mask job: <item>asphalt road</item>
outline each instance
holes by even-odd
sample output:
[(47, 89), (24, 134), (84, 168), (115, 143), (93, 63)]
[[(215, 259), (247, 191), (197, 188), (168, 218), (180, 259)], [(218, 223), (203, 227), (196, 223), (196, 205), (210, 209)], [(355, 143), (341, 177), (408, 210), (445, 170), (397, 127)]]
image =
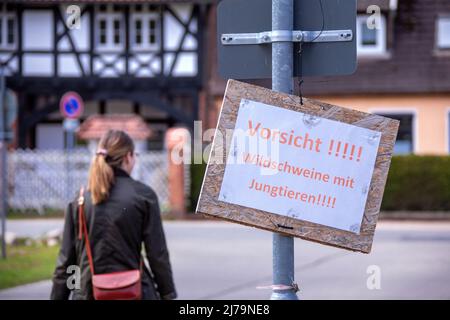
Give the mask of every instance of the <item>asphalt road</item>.
[[(343, 250), (295, 239), (295, 277), (300, 288), (299, 299), (450, 299), (450, 222), (391, 222), (381, 221), (377, 228), (372, 253), (368, 255)], [(255, 288), (271, 284), (272, 248), (271, 233), (251, 228), (224, 222), (164, 222), (177, 287), (180, 299), (266, 299), (270, 297), (271, 290)], [(51, 284), (48, 280), (37, 283), (0, 291), (0, 299), (48, 299)], [(61, 226), (61, 221), (50, 220), (46, 223), (25, 221), (9, 222), (8, 226), (9, 230), (36, 235)], [(379, 270), (379, 288), (368, 289), (367, 282), (369, 276), (368, 271)]]

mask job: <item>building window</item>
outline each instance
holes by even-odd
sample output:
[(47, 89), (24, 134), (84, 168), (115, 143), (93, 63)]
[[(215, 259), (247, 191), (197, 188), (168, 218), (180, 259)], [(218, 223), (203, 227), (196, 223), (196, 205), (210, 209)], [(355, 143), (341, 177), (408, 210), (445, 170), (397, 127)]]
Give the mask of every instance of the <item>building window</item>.
[(96, 39), (97, 49), (106, 50), (119, 50), (123, 48), (124, 43), (125, 33), (123, 20), (123, 16), (119, 9), (116, 5), (103, 5), (97, 6), (96, 23)]
[(99, 19), (99, 31), (98, 29), (99, 35), (99, 43), (103, 45), (106, 44), (107, 40), (107, 33), (106, 20), (101, 19), (100, 21)]
[(372, 56), (381, 55), (386, 53), (386, 21), (385, 16), (381, 15), (380, 18), (374, 27), (368, 25), (369, 15), (358, 15), (357, 20), (357, 26), (356, 30), (357, 52), (359, 56)]
[(414, 114), (410, 113), (387, 113), (377, 112), (377, 114), (394, 119), (399, 120), (400, 122), (399, 128), (396, 141), (394, 147), (394, 154), (409, 154), (414, 152), (414, 139), (413, 141), (414, 133)]
[(142, 44), (142, 20), (138, 19), (139, 20), (135, 20), (135, 30), (134, 28), (135, 34), (135, 44), (138, 45)]
[(156, 25), (156, 20), (154, 19), (150, 19), (149, 22), (149, 43), (150, 45), (154, 45), (156, 42), (156, 34), (157, 30)]
[(8, 6), (5, 4), (0, 4), (0, 47), (3, 49), (13, 49), (16, 47), (17, 39), (17, 21), (15, 13), (10, 6)]
[(438, 17), (436, 26), (437, 28), (436, 45), (438, 49), (450, 49), (450, 15), (448, 16), (444, 16)]
[(10, 45), (14, 44), (15, 42), (15, 22), (13, 18), (8, 18), (7, 21), (7, 44)]
[(121, 42), (121, 21), (119, 19), (115, 19), (114, 22), (114, 44), (120, 44)]
[(131, 37), (132, 42), (131, 44), (132, 50), (158, 50), (159, 46), (160, 20), (159, 11), (156, 6), (140, 4), (142, 5), (136, 5), (132, 7), (130, 23)]

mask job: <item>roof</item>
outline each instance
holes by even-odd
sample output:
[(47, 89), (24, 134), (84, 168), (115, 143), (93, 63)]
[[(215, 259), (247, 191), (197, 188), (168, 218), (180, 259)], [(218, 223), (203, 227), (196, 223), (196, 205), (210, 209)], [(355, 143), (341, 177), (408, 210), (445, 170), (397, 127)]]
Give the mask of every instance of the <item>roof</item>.
[(96, 114), (89, 117), (82, 123), (78, 132), (79, 138), (86, 140), (99, 139), (109, 130), (122, 130), (129, 134), (132, 139), (137, 140), (144, 140), (151, 136), (151, 131), (149, 127), (145, 122), (142, 117), (132, 114), (116, 114), (100, 115)]

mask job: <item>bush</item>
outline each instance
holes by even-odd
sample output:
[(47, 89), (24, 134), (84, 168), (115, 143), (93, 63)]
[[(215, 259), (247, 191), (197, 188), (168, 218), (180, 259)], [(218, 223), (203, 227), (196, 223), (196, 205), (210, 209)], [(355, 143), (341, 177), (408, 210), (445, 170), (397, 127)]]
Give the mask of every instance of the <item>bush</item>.
[(206, 163), (201, 163), (203, 164), (191, 164), (190, 168), (191, 178), (191, 187), (190, 204), (190, 208), (189, 208), (191, 212), (195, 212), (195, 211), (200, 193), (201, 188), (206, 168)]
[(396, 156), (392, 158), (391, 164), (385, 190), (381, 210), (401, 210), (422, 211), (426, 210), (437, 211), (445, 211), (450, 210), (450, 156), (421, 156), (410, 155), (406, 156)]

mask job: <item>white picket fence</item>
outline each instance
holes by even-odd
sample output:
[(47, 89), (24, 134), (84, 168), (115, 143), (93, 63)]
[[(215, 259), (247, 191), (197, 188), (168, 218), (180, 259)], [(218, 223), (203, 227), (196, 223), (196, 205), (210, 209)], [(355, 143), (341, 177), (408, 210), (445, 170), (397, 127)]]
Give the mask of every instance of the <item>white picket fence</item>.
[[(79, 149), (69, 152), (54, 150), (18, 150), (8, 152), (8, 190), (9, 194), (8, 201), (9, 207), (13, 209), (36, 209), (43, 213), (45, 208), (64, 209), (69, 201), (74, 199), (79, 188), (87, 183), (88, 172), (93, 155), (86, 149)], [(152, 187), (157, 193), (162, 211), (168, 210), (168, 160), (166, 151), (140, 153), (132, 177)]]

